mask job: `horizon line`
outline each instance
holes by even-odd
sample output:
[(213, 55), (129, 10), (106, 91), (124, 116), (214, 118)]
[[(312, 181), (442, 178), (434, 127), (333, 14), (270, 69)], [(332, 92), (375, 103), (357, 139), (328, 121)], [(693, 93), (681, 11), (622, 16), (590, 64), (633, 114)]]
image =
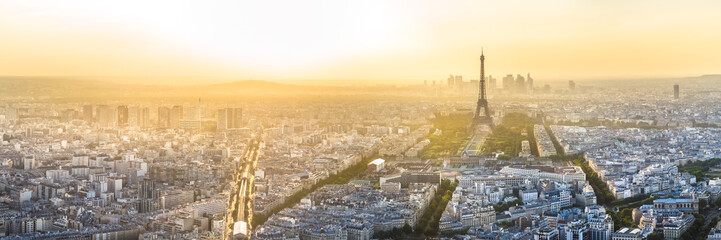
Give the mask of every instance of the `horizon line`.
[[(104, 76), (80, 75), (0, 75), (0, 79), (15, 78), (20, 78), (29, 79), (33, 78), (42, 79), (47, 79), (108, 82), (126, 84), (138, 84), (146, 86), (166, 86), (170, 85), (183, 86), (195, 86), (225, 84), (240, 82), (262, 82), (295, 85), (314, 86), (318, 85), (333, 86), (352, 86), (365, 85), (370, 86), (407, 85), (424, 85), (424, 81), (428, 81), (429, 86), (434, 79), (400, 80), (376, 79), (326, 79), (322, 78), (314, 79), (310, 78), (296, 79), (246, 79), (230, 77), (177, 76), (114, 76), (110, 75)], [(651, 76), (601, 77), (577, 78), (564, 78), (540, 80), (534, 77), (534, 81), (555, 83), (571, 81), (578, 81), (582, 82), (591, 81), (624, 81), (685, 79), (716, 76), (721, 76), (721, 73), (708, 73), (710, 74), (692, 75), (676, 77), (672, 76), (657, 77)], [(437, 79), (436, 85), (445, 85), (445, 79)], [(470, 78), (463, 81), (477, 81), (480, 79), (474, 79)], [(182, 82), (175, 82), (171, 79), (182, 79)], [(496, 77), (496, 79), (501, 81), (502, 77)], [(146, 82), (137, 82), (142, 80)], [(208, 82), (203, 82), (203, 79)]]

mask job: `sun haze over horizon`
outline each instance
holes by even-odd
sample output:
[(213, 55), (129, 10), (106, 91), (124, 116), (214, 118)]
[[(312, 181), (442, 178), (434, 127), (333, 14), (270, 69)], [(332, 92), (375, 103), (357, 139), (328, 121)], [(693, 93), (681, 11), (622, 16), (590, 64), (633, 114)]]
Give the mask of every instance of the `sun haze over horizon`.
[(465, 79), (478, 79), (478, 56), (483, 46), (486, 56), (486, 74), (495, 76), (531, 73), (535, 79), (546, 81), (615, 78), (683, 77), (717, 73), (721, 57), (721, 20), (717, 13), (721, 6), (718, 1), (529, 1), (317, 1), (71, 1), (0, 1), (0, 75), (29, 76), (105, 76), (167, 79), (178, 76), (182, 83), (219, 83), (226, 79), (301, 82), (309, 80), (331, 82), (335, 79), (396, 83), (443, 80), (450, 74), (463, 75)]

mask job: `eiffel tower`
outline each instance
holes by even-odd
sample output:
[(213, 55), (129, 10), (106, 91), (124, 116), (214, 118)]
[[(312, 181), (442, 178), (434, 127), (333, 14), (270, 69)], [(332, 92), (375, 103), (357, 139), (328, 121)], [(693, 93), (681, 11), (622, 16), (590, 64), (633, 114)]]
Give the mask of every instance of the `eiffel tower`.
[(474, 117), (474, 125), (487, 125), (493, 128), (493, 122), (488, 105), (485, 83), (484, 66), (484, 62), (485, 58), (482, 51), (480, 58), (480, 75), (479, 92), (478, 96), (477, 105)]

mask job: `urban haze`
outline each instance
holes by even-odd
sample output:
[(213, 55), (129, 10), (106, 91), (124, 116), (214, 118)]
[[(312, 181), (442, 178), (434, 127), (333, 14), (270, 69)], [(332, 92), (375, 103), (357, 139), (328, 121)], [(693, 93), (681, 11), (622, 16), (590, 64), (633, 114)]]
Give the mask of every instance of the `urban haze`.
[(553, 1), (283, 1), (31, 1), (0, 1), (0, 239), (120, 240), (193, 239), (352, 240), (389, 239), (503, 240), (721, 240), (721, 30), (720, 3), (715, 1), (609, 1), (605, 2)]

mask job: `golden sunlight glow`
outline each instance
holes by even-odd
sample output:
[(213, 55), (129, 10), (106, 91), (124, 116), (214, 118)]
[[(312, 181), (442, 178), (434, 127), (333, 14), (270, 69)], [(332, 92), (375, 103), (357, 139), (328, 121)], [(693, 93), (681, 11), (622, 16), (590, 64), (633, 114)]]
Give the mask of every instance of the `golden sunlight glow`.
[(492, 75), (532, 72), (537, 78), (558, 79), (621, 77), (670, 77), (717, 73), (721, 55), (721, 22), (717, 12), (721, 7), (721, 2), (713, 1), (561, 1), (337, 1), (89, 1), (72, 0), (68, 1), (0, 1), (0, 75), (141, 76), (188, 76), (204, 79), (320, 80), (339, 79), (386, 81), (418, 81), (426, 79), (442, 79), (448, 74), (477, 75), (477, 56), (482, 45), (486, 48), (488, 73)]

